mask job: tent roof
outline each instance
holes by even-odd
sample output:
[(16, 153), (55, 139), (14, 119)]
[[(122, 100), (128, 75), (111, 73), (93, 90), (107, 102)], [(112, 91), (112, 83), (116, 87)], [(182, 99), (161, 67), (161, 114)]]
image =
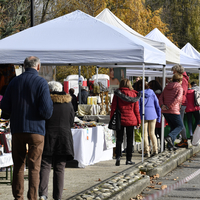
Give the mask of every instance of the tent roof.
[[(145, 36), (146, 37), (150, 39), (158, 41), (163, 42), (166, 44), (169, 49), (167, 50), (173, 49), (173, 51), (171, 53), (175, 54), (178, 58), (179, 55), (180, 59), (179, 64), (183, 65), (186, 68), (197, 68), (199, 65), (200, 60), (196, 59), (193, 58), (188, 55), (182, 51), (174, 44), (165, 36), (156, 28), (155, 29), (150, 32), (150, 33)], [(166, 68), (171, 68), (172, 65), (167, 65)], [(166, 58), (167, 56), (169, 54), (166, 54)]]
[(181, 50), (193, 58), (200, 59), (200, 53), (189, 43), (187, 43)]
[(101, 64), (108, 64), (112, 65), (125, 64), (131, 64), (131, 65), (144, 63), (153, 64), (165, 64), (165, 54), (162, 52), (140, 40), (138, 38), (127, 32), (118, 28), (103, 22), (78, 10), (73, 12), (49, 21), (27, 29), (6, 38), (0, 40), (0, 64), (10, 63), (17, 64), (22, 64), (25, 58), (33, 55), (39, 57), (42, 64), (65, 65), (88, 65), (92, 64), (96, 65)]
[[(156, 77), (163, 77), (163, 73), (162, 70), (156, 71), (158, 70), (146, 70), (145, 68), (145, 76)], [(126, 75), (127, 77), (132, 76), (142, 76), (143, 74), (143, 70), (139, 69), (141, 70), (137, 69), (126, 69)], [(172, 77), (173, 75), (174, 74), (170, 71), (166, 71), (165, 76), (166, 77)]]
[(105, 22), (115, 26), (121, 29), (125, 30), (130, 33), (137, 37), (141, 40), (145, 42), (166, 53), (166, 62), (169, 63), (179, 63), (180, 61), (180, 54), (172, 47), (166, 45), (165, 41), (161, 40), (157, 40), (153, 38), (151, 38), (145, 37), (134, 30), (127, 25), (111, 12), (109, 9), (105, 8), (102, 12), (97, 15), (96, 18), (101, 20)]

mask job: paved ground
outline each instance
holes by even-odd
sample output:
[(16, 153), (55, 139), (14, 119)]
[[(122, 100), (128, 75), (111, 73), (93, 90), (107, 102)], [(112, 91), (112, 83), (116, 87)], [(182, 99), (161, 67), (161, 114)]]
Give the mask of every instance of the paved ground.
[[(84, 168), (75, 168), (69, 167), (65, 169), (65, 180), (62, 200), (65, 200), (70, 199), (75, 195), (86, 190), (95, 185), (117, 174), (134, 166), (126, 165), (125, 164), (126, 159), (124, 153), (123, 156), (121, 160), (121, 164), (119, 167), (115, 166), (115, 159), (109, 161), (105, 161), (94, 164), (95, 165), (88, 166)], [(0, 187), (0, 199), (3, 200), (12, 200), (13, 198), (12, 196), (11, 185), (7, 184), (1, 184)], [(133, 157), (132, 161), (136, 162), (136, 164), (142, 161), (142, 156), (135, 149), (135, 153), (133, 153)], [(53, 173), (51, 172), (49, 184), (49, 200), (52, 200), (52, 190), (53, 192), (52, 183), (52, 178)], [(25, 179), (24, 184), (25, 189), (24, 195), (24, 199), (28, 199), (26, 197), (28, 185), (28, 180)], [(0, 177), (5, 176), (5, 172), (0, 172)], [(27, 169), (24, 174), (27, 175), (28, 171)], [(0, 180), (0, 182), (1, 182), (6, 180)]]

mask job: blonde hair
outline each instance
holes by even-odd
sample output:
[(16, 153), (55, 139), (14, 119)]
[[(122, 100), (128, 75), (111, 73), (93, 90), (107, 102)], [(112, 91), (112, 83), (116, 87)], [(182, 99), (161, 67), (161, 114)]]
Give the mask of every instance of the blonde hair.
[(131, 91), (133, 89), (131, 83), (131, 81), (130, 80), (125, 78), (124, 80), (123, 78), (120, 82), (119, 88), (120, 86), (120, 88), (123, 87), (129, 88)]
[(183, 75), (179, 73), (175, 73), (172, 78), (172, 81), (175, 82), (181, 82), (183, 78)]

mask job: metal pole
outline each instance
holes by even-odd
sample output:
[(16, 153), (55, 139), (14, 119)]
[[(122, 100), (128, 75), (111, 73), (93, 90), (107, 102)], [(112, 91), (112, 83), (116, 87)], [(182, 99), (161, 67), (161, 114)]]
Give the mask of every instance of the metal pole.
[[(160, 116), (162, 116), (161, 119), (162, 120), (161, 123), (161, 152), (163, 152), (164, 148), (163, 144), (164, 146), (164, 125), (165, 119), (163, 115)], [(165, 80), (166, 70), (165, 65), (163, 65), (163, 79), (162, 86), (163, 90), (164, 90), (166, 82)]]
[(31, 0), (31, 27), (35, 26), (34, 25), (34, 0)]
[(144, 108), (144, 104), (145, 100), (144, 102), (145, 96), (145, 65), (143, 62), (143, 103), (142, 108), (143, 106), (142, 113), (142, 139), (143, 137), (142, 142), (142, 162), (144, 162), (144, 117), (145, 113)]
[(99, 66), (96, 66), (96, 76), (97, 74), (96, 78), (97, 84), (98, 82), (98, 70)]
[(78, 82), (79, 88), (79, 104), (81, 104), (81, 85), (79, 81), (81, 77), (81, 66), (79, 66), (79, 78)]
[[(199, 71), (199, 87), (200, 85), (200, 68), (198, 69)], [(200, 87), (199, 88), (200, 90)]]

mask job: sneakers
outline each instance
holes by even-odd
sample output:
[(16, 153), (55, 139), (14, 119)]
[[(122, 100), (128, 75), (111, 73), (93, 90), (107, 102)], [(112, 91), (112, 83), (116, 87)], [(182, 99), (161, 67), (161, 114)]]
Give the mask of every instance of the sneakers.
[(183, 139), (182, 141), (181, 139), (181, 142), (175, 145), (176, 147), (183, 148), (188, 148), (188, 144), (187, 139)]
[(148, 152), (149, 153), (144, 153), (144, 157), (148, 157), (149, 158), (150, 157), (150, 153)]
[(126, 165), (134, 165), (136, 163), (131, 161), (126, 161)]
[(165, 139), (169, 144), (172, 148), (174, 145), (170, 136), (167, 136)]
[(47, 197), (45, 196), (41, 196), (40, 195), (39, 200), (47, 200)]

